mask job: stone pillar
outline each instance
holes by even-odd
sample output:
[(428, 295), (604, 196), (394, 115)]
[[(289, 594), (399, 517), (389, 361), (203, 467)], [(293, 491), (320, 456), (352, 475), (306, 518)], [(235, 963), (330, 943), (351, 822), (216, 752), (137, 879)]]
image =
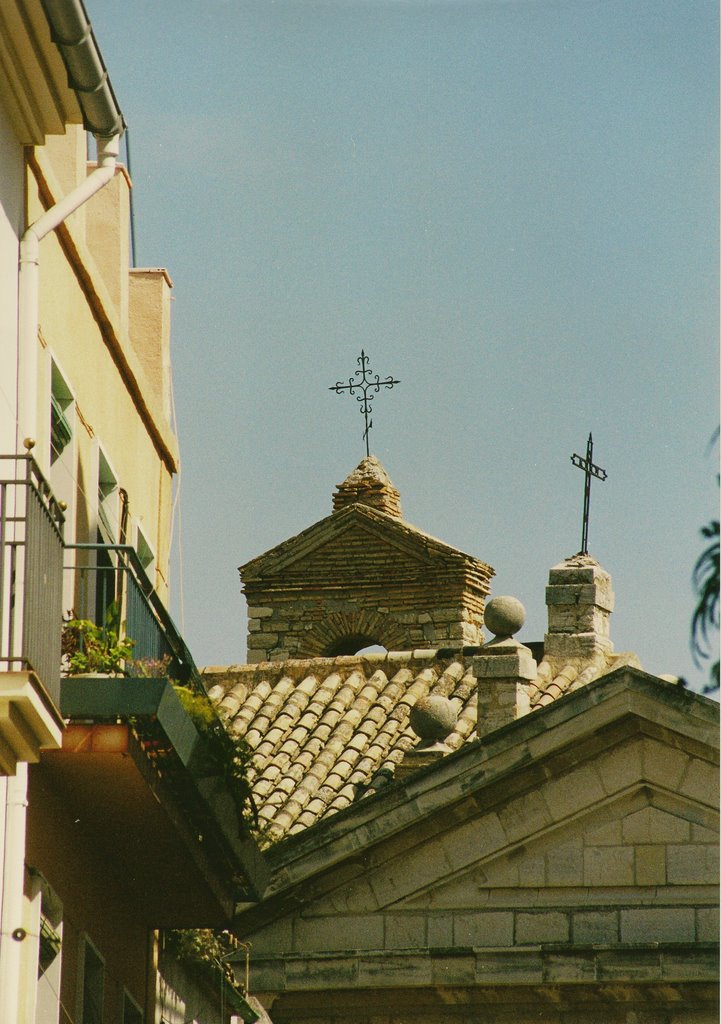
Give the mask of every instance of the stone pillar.
[(522, 626), (525, 620), (525, 610), (520, 601), (511, 597), (498, 597), (491, 600), (486, 607), (485, 625), (496, 634), (493, 640), (483, 646), (482, 653), (473, 659), (473, 671), (477, 680), (478, 710), (477, 735), (481, 738), (527, 713), (530, 709), (528, 684), (537, 677), (537, 665), (530, 650), (512, 637)]
[(610, 615), (614, 606), (614, 597), (610, 575), (590, 556), (579, 554), (565, 560), (550, 570), (546, 599), (548, 611), (548, 631), (544, 640), (544, 655), (551, 658), (564, 659), (592, 658), (595, 654), (612, 652), (613, 648), (609, 635)]

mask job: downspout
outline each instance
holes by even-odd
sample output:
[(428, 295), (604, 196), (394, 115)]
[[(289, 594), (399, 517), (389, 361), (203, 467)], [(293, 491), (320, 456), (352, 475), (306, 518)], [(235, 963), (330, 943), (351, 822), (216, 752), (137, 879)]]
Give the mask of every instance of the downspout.
[(40, 241), (107, 184), (114, 177), (121, 135), (117, 134), (110, 138), (97, 138), (97, 166), (88, 177), (66, 196), (39, 217), (25, 232), (20, 243), (19, 284), (18, 379), (18, 423), (15, 450), (20, 451), (21, 445), (29, 447), (28, 442), (37, 440), (38, 325), (39, 319), (39, 257)]

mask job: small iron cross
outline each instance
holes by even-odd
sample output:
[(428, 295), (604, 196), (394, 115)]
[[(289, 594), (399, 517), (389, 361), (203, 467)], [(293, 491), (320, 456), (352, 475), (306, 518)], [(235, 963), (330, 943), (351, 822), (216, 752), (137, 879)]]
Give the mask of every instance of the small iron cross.
[(593, 456), (593, 446), (592, 433), (589, 434), (585, 459), (575, 453), (570, 457), (573, 465), (583, 470), (585, 475), (583, 519), (581, 554), (588, 554), (588, 532), (590, 501), (591, 478), (596, 477), (603, 481), (607, 479), (607, 474), (605, 470), (595, 465), (592, 460)]
[(382, 381), (377, 373), (374, 378), (373, 373), (368, 366), (369, 359), (363, 350), (357, 361), (360, 367), (354, 374), (360, 380), (355, 380), (351, 376), (347, 384), (343, 384), (339, 381), (328, 389), (340, 394), (345, 391), (354, 396), (361, 405), (361, 412), (364, 416), (365, 428), (363, 436), (366, 444), (366, 455), (370, 456), (369, 443), (369, 430), (374, 426), (371, 418), (373, 397), (380, 391), (381, 387), (390, 389), (401, 382), (389, 376)]

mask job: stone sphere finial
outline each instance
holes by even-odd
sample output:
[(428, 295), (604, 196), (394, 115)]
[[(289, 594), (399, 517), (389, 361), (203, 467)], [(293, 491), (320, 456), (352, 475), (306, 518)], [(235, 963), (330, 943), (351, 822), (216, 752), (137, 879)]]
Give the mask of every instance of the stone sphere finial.
[(525, 622), (526, 614), (523, 604), (517, 599), (511, 596), (498, 596), (490, 600), (486, 606), (484, 616), (485, 625), (491, 630), (496, 637), (511, 637), (520, 630)]
[(430, 695), (418, 700), (411, 710), (409, 716), (409, 723), (414, 732), (426, 743), (443, 740), (454, 730), (457, 720), (457, 711), (449, 699), (440, 695)]

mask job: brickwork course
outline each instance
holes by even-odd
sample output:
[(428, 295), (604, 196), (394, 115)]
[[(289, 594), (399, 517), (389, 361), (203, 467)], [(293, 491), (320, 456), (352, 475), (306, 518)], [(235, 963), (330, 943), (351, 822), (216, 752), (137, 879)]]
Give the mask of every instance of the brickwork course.
[(248, 605), (248, 663), (347, 654), (364, 646), (378, 644), (390, 650), (412, 650), (422, 647), (476, 645), (482, 643), (483, 609), (493, 571), (489, 565), (423, 532), (401, 519), (399, 496), (377, 458), (368, 456), (337, 489), (333, 499), (333, 514), (239, 568)]
[[(714, 702), (642, 671), (635, 654), (614, 652), (609, 624), (614, 602), (610, 576), (591, 556), (574, 555), (550, 569), (547, 591), (548, 629), (542, 643), (522, 644), (494, 611), (495, 636), (403, 647), (402, 637), (384, 653), (278, 658), (205, 670), (204, 681), (229, 730), (253, 750), (251, 781), (273, 878), (261, 903), (239, 909), (235, 931), (252, 945), (252, 984), (276, 1022), (380, 1024), (541, 1021), (557, 1024), (703, 1024), (718, 1021), (718, 709)], [(349, 555), (336, 596), (318, 598), (333, 629), (303, 628), (317, 643), (356, 644), (380, 628), (378, 619), (360, 630), (353, 557), (362, 560), (362, 546), (345, 545), (342, 533), (368, 527), (369, 550), (408, 529), (414, 551), (431, 549), (444, 563), (467, 557), (402, 522), (399, 497), (379, 463), (366, 460), (337, 488), (332, 516), (243, 568), (249, 600), (252, 580), (284, 579), (297, 566), (295, 605), (303, 620), (312, 553), (344, 548)], [(433, 745), (413, 733), (410, 709), (431, 695), (450, 731)], [(400, 575), (396, 582), (411, 608), (418, 599), (417, 581)], [(437, 590), (428, 587), (421, 614), (432, 616)], [(259, 621), (273, 617), (271, 598), (257, 605)], [(460, 588), (456, 624), (468, 606)], [(330, 608), (342, 593), (350, 611)], [(330, 558), (315, 554), (332, 579)], [(373, 505), (356, 500), (371, 492)]]

